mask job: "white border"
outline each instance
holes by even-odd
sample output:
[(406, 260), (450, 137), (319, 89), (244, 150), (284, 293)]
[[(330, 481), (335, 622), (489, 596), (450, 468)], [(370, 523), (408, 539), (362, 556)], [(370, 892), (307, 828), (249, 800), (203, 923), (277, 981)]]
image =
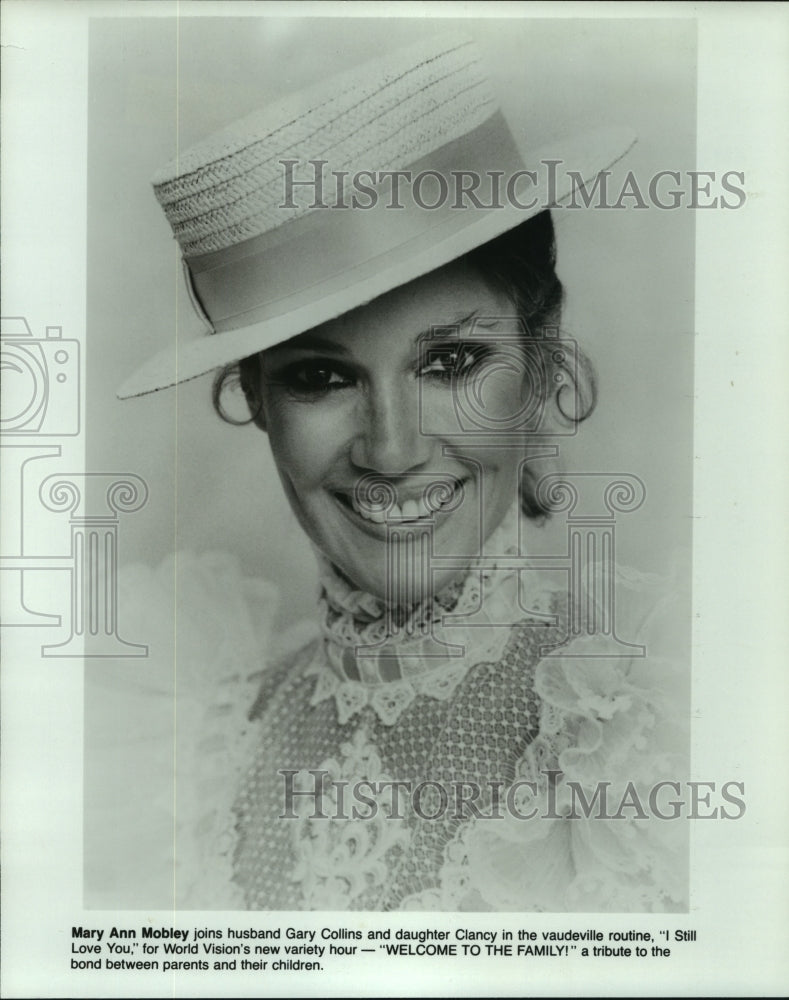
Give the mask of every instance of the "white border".
[[(787, 591), (784, 561), (789, 545), (786, 517), (789, 349), (786, 335), (789, 216), (786, 189), (789, 47), (785, 7), (769, 5), (618, 4), (595, 5), (594, 14), (616, 17), (698, 16), (700, 53), (698, 163), (746, 171), (748, 209), (733, 213), (700, 212), (697, 222), (697, 392), (695, 493), (694, 776), (718, 775), (746, 780), (748, 813), (738, 824), (695, 823), (693, 843), (693, 910), (685, 922), (698, 930), (698, 943), (662, 965), (517, 966), (372, 962), (318, 978), (260, 981), (196, 979), (181, 995), (257, 995), (290, 987), (294, 993), (465, 995), (590, 994), (780, 995), (789, 979), (787, 932), (789, 798), (782, 789), (787, 753)], [(85, 125), (88, 16), (210, 14), (214, 4), (68, 4), (7, 0), (3, 6), (3, 269), (5, 300), (31, 302), (28, 318), (37, 331), (52, 322), (74, 330), (85, 326)], [(4, 639), (3, 720), (3, 996), (159, 995), (165, 979), (87, 980), (65, 972), (70, 924), (80, 919), (81, 873), (73, 862), (80, 848), (62, 832), (81, 829), (82, 667), (73, 661), (40, 662), (17, 636)], [(531, 4), (524, 12), (531, 16), (591, 16), (585, 4)], [(353, 15), (406, 13), (407, 5), (356, 4)], [(481, 16), (519, 13), (519, 5), (462, 5)], [(343, 16), (346, 5), (302, 4), (298, 13)], [(551, 916), (550, 926), (604, 925), (604, 920)], [(419, 13), (456, 16), (456, 5), (421, 4)], [(248, 4), (222, 4), (222, 14), (249, 13)], [(266, 13), (292, 13), (291, 5), (270, 3)]]

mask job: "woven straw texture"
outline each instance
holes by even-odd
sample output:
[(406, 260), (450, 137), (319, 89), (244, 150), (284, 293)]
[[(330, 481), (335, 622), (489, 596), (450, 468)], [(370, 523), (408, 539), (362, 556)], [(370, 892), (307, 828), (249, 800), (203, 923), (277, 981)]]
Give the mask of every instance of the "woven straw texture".
[[(298, 159), (295, 177), (312, 176), (308, 160), (326, 160), (330, 171), (382, 171), (402, 169), (484, 122), (497, 108), (472, 41), (454, 38), (438, 42), (434, 39), (357, 68), (242, 119), (187, 150), (154, 177), (154, 190), (186, 257), (224, 249), (260, 235), (308, 212), (311, 198), (294, 198), (295, 206), (284, 209), (283, 168), (279, 160)], [(324, 186), (324, 202), (330, 205), (337, 194), (333, 182)]]

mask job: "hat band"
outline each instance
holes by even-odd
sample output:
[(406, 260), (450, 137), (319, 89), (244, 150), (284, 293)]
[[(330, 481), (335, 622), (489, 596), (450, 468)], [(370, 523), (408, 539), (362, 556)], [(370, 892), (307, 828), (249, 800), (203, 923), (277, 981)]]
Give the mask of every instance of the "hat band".
[[(272, 319), (338, 291), (381, 270), (383, 257), (389, 267), (434, 244), (503, 207), (492, 197), (487, 211), (461, 195), (468, 194), (453, 183), (432, 208), (426, 194), (421, 205), (401, 192), (402, 201), (376, 188), (371, 208), (341, 204), (312, 211), (269, 232), (221, 250), (185, 259), (187, 277), (193, 297), (216, 333), (237, 329)], [(483, 124), (409, 166), (409, 176), (433, 174), (456, 182), (462, 173), (487, 179), (510, 178), (526, 169), (503, 115), (498, 111)], [(476, 196), (484, 204), (491, 193), (483, 188)], [(534, 212), (522, 212), (524, 219)]]

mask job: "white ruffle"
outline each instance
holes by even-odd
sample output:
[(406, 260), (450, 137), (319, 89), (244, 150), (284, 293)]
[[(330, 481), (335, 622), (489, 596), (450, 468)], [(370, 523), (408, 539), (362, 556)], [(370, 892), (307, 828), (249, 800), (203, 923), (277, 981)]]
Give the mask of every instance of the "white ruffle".
[[(168, 557), (155, 569), (137, 565), (124, 570), (119, 581), (119, 615), (122, 634), (151, 648), (147, 659), (88, 663), (86, 667), (86, 905), (111, 909), (244, 908), (231, 876), (235, 837), (233, 809), (241, 776), (253, 757), (247, 714), (266, 668), (296, 642), (274, 639), (275, 589), (269, 582), (244, 579), (237, 560), (228, 555), (182, 553)], [(518, 778), (535, 782), (536, 796), (523, 788), (517, 806), (547, 814), (549, 790), (544, 771), (555, 770), (554, 812), (563, 815), (570, 806), (568, 781), (576, 782), (590, 797), (596, 781), (609, 781), (609, 803), (619, 804), (631, 781), (642, 802), (655, 781), (686, 779), (688, 705), (684, 614), (688, 604), (651, 578), (620, 573), (617, 578), (617, 611), (624, 638), (647, 645), (647, 658), (546, 658), (537, 666), (535, 687), (542, 700), (540, 734), (520, 760)], [(467, 823), (447, 847), (439, 886), (406, 899), (403, 908), (454, 910), (631, 911), (679, 909), (686, 905), (687, 820), (633, 819), (631, 808), (624, 819), (520, 819), (514, 816)], [(349, 718), (377, 692), (361, 695), (331, 672), (322, 655), (315, 698), (335, 697)], [(382, 721), (395, 725), (405, 696), (380, 688), (391, 701), (372, 704)], [(450, 686), (418, 692), (440, 698), (455, 689)], [(317, 628), (297, 629), (300, 641)], [(567, 652), (584, 652), (579, 640)]]
[(251, 754), (248, 714), (263, 672), (275, 653), (272, 626), (276, 605), (276, 587), (264, 581), (244, 578), (237, 560), (226, 553), (180, 553), (167, 556), (155, 570), (137, 563), (119, 574), (118, 608), (123, 633), (149, 646), (148, 658), (99, 661), (86, 666), (86, 900), (88, 905), (117, 908), (238, 908), (244, 905), (232, 882), (232, 859), (235, 840), (231, 814), (240, 776)]
[[(630, 573), (618, 575), (619, 621), (641, 624), (635, 641), (646, 646), (647, 657), (601, 659), (564, 657), (544, 658), (537, 668), (535, 688), (543, 700), (540, 734), (519, 763), (518, 778), (524, 781), (515, 800), (518, 816), (505, 809), (503, 818), (469, 823), (447, 857), (442, 874), (441, 907), (526, 911), (648, 911), (679, 910), (687, 907), (688, 824), (685, 812), (677, 819), (660, 818), (650, 806), (649, 792), (658, 782), (671, 781), (686, 789), (689, 709), (683, 613), (687, 605), (678, 598), (675, 586), (659, 588), (655, 579)], [(607, 782), (608, 816), (621, 810), (621, 819), (585, 817), (581, 800), (572, 796), (570, 782), (575, 782), (590, 803), (598, 783)], [(669, 814), (668, 799), (677, 797), (671, 790), (659, 800), (659, 810)], [(582, 640), (567, 647), (567, 653), (583, 653)], [(536, 810), (535, 819), (521, 819)]]

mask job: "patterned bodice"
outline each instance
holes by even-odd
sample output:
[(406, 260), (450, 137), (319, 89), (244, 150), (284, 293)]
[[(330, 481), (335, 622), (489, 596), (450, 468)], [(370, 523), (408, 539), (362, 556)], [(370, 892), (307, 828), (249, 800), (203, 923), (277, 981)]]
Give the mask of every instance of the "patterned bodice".
[(347, 689), (328, 662), (325, 643), (320, 640), (295, 663), (268, 677), (253, 713), (258, 720), (259, 746), (237, 804), (239, 838), (234, 875), (252, 909), (390, 909), (434, 903), (454, 909), (463, 893), (462, 850), (458, 847), (460, 830), (474, 813), (489, 815), (499, 792), (515, 778), (517, 763), (539, 729), (539, 700), (532, 685), (541, 647), (556, 640), (550, 627), (525, 624), (508, 630), (502, 655), (494, 661), (480, 661), (454, 677), (451, 689), (418, 690), (400, 707), (386, 692), (399, 681), (353, 682), (359, 702), (349, 709)]

